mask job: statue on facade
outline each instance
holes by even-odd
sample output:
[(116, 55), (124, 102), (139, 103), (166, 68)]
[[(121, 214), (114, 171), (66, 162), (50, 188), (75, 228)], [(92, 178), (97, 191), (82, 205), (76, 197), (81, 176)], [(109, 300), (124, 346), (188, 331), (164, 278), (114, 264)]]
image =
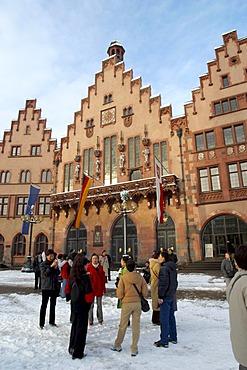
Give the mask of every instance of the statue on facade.
[(96, 168), (96, 174), (100, 174), (100, 168), (101, 162), (99, 158), (98, 157), (95, 164)]
[(144, 150), (143, 151), (145, 162), (147, 165), (150, 163), (149, 156), (150, 158), (150, 152), (149, 148), (147, 148)]
[(125, 159), (125, 155), (122, 151), (120, 154), (119, 161), (119, 165), (120, 169), (123, 169), (124, 167)]
[(76, 180), (78, 180), (80, 175), (80, 171), (81, 167), (80, 164), (77, 164), (75, 168), (75, 176)]

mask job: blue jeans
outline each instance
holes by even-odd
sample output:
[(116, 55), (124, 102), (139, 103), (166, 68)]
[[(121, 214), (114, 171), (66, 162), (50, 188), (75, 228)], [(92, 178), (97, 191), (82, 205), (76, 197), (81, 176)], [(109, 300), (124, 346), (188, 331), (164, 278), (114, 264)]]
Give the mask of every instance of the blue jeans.
[(63, 279), (62, 285), (62, 289), (61, 296), (62, 298), (66, 298), (65, 287), (66, 289), (67, 280), (69, 279)]
[(169, 339), (173, 340), (177, 340), (177, 336), (176, 323), (174, 312), (174, 299), (163, 299), (163, 303), (160, 306), (160, 316), (161, 330), (160, 339), (163, 344), (167, 344), (169, 343)]

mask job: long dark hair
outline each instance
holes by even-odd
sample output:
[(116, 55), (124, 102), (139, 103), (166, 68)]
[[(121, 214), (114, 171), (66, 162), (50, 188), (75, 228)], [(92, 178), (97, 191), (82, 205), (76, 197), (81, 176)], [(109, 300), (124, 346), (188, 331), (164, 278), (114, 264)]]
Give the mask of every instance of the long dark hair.
[(77, 283), (80, 283), (82, 278), (82, 276), (86, 274), (85, 266), (89, 263), (89, 260), (82, 255), (78, 253), (73, 262), (73, 265), (71, 271), (70, 277), (71, 281), (73, 281)]

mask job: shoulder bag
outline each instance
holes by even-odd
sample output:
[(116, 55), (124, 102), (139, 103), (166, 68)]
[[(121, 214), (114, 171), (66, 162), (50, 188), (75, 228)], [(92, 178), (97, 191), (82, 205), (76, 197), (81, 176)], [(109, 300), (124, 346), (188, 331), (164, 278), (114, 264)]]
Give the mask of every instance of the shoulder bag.
[(143, 312), (148, 312), (150, 309), (149, 303), (148, 302), (139, 291), (136, 285), (137, 284), (133, 284), (141, 300), (141, 308)]

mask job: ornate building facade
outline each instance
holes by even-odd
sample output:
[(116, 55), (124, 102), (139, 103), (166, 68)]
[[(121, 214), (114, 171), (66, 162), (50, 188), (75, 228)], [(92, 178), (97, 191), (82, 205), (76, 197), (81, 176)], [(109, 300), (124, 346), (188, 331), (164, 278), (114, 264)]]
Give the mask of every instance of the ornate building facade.
[[(66, 137), (62, 138), (60, 149), (56, 150), (56, 142), (50, 139), (50, 133), (41, 122), (40, 114), (35, 114), (35, 101), (28, 101), (24, 111), (20, 111), (18, 121), (12, 123), (10, 132), (5, 132), (0, 152), (1, 175), (0, 191), (1, 215), (0, 241), (4, 261), (15, 264), (27, 254), (22, 248), (22, 255), (17, 259), (15, 246), (21, 223), (18, 199), (22, 196), (24, 205), (28, 193), (27, 184), (31, 182), (41, 185), (42, 192), (37, 205), (37, 213), (43, 212), (39, 207), (41, 197), (50, 197), (50, 209), (44, 222), (35, 228), (32, 253), (40, 246), (37, 242), (39, 235), (44, 235), (48, 245), (54, 247), (57, 252), (68, 252), (71, 248), (85, 250), (89, 255), (94, 252), (101, 253), (104, 248), (110, 253), (114, 262), (118, 262), (124, 251), (124, 235), (126, 230), (127, 252), (133, 255), (138, 263), (142, 263), (151, 256), (153, 250), (173, 246), (180, 261), (195, 261), (210, 258), (223, 258), (227, 240), (236, 245), (247, 242), (247, 150), (246, 146), (247, 104), (247, 38), (238, 39), (236, 30), (223, 35), (223, 45), (215, 49), (216, 59), (207, 63), (207, 74), (200, 76), (200, 87), (192, 91), (192, 101), (184, 105), (184, 116), (172, 117), (172, 106), (161, 106), (161, 96), (152, 96), (150, 86), (142, 86), (142, 78), (134, 78), (132, 70), (125, 70), (123, 46), (115, 40), (108, 48), (108, 58), (103, 60), (100, 72), (96, 73), (94, 84), (88, 87), (88, 94), (81, 102), (79, 109), (74, 115), (74, 123), (68, 126)], [(156, 196), (154, 161), (155, 156), (161, 162), (163, 170), (162, 179), (165, 211), (163, 224), (157, 223)], [(79, 230), (72, 227), (79, 198), (83, 172), (94, 178), (85, 205)], [(123, 218), (121, 194), (123, 190), (128, 190), (127, 216)], [(41, 182), (43, 171), (52, 172), (52, 179), (45, 188)], [(23, 186), (21, 171), (30, 171), (30, 176)], [(33, 158), (32, 146), (39, 146), (42, 150)], [(20, 155), (13, 155), (13, 147), (18, 147), (19, 142), (21, 147)], [(31, 136), (24, 133), (28, 125), (31, 129)], [(44, 157), (48, 161), (44, 168)]]

